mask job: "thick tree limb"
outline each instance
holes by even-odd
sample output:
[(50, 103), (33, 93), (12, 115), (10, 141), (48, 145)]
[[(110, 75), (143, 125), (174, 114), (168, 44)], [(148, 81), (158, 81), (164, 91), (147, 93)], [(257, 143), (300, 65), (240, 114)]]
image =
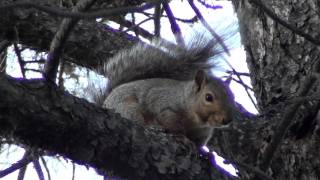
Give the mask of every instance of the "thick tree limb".
[(0, 10), (3, 11), (9, 11), (16, 8), (21, 8), (26, 9), (33, 8), (47, 13), (52, 15), (69, 18), (93, 19), (97, 18), (106, 17), (113, 15), (124, 14), (132, 12), (139, 12), (150, 8), (164, 0), (158, 1), (152, 1), (142, 6), (134, 7), (136, 6), (130, 7), (122, 7), (104, 10), (100, 10), (92, 12), (72, 12), (55, 7), (45, 6), (37, 3), (31, 2), (23, 2), (25, 1), (15, 2), (10, 4), (4, 5), (0, 5)]
[(209, 179), (212, 174), (218, 175), (217, 171), (210, 169), (209, 163), (198, 156), (197, 150), (190, 141), (180, 136), (176, 137), (167, 135), (159, 130), (149, 129), (145, 129), (128, 120), (124, 119), (113, 113), (95, 106), (82, 99), (76, 98), (60, 90), (54, 84), (47, 84), (42, 80), (23, 80), (15, 79), (5, 76), (0, 76), (0, 111), (2, 112), (0, 116), (0, 135), (13, 137), (17, 142), (25, 144), (29, 146), (46, 150), (53, 154), (57, 153), (69, 158), (79, 164), (85, 164), (98, 169), (108, 171), (114, 171), (115, 174), (132, 179), (191, 179), (196, 177), (196, 179)]
[[(139, 40), (123, 33), (118, 33), (113, 29), (105, 25), (98, 23), (95, 21), (84, 21), (83, 23), (79, 23), (74, 29), (66, 43), (62, 57), (66, 61), (71, 62), (84, 67), (95, 69), (98, 67), (110, 57), (111, 57), (120, 49), (131, 46)], [(51, 16), (45, 13), (38, 12), (34, 10), (23, 10), (17, 11), (0, 11), (0, 39), (3, 39), (7, 42), (13, 41), (12, 34), (14, 34), (14, 29), (16, 29), (19, 35), (19, 43), (26, 47), (40, 51), (48, 52), (50, 43), (59, 26), (61, 19)], [(12, 0), (5, 0), (0, 2), (0, 4), (10, 3)], [(97, 6), (103, 6), (100, 0)]]

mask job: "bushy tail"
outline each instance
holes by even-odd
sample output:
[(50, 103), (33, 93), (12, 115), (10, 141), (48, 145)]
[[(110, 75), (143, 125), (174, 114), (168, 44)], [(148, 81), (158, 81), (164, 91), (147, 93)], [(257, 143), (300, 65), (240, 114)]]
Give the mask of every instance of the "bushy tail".
[(204, 36), (198, 36), (194, 38), (184, 46), (175, 45), (161, 40), (156, 40), (149, 44), (139, 43), (132, 48), (120, 51), (120, 52), (108, 61), (103, 70), (109, 79), (109, 90), (119, 85), (136, 80), (154, 78), (167, 78), (179, 80), (189, 80), (194, 77), (195, 73), (200, 69), (205, 70), (209, 69), (215, 66), (215, 58), (220, 55), (223, 51), (221, 47), (216, 40), (207, 38)]

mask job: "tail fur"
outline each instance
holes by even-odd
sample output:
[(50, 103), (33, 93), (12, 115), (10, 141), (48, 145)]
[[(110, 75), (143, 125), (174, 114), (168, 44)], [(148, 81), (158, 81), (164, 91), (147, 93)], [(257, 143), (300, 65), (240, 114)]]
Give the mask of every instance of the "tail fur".
[(171, 44), (162, 40), (154, 40), (151, 44), (139, 43), (130, 49), (122, 50), (105, 64), (103, 70), (109, 79), (108, 89), (110, 90), (119, 85), (136, 80), (154, 78), (166, 78), (180, 80), (188, 80), (192, 79), (197, 71), (201, 69), (203, 70), (207, 70), (216, 66), (214, 59), (223, 53), (223, 50), (217, 41), (213, 39), (209, 39), (204, 36), (197, 36), (184, 46)]

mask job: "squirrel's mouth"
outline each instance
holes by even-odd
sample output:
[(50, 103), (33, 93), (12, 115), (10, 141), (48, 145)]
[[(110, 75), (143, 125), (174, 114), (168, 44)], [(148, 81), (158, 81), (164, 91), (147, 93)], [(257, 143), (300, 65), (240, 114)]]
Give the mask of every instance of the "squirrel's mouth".
[(226, 118), (225, 114), (224, 116), (225, 113), (213, 113), (215, 114), (211, 114), (207, 119), (207, 122), (209, 126), (214, 127), (224, 125), (228, 123), (229, 122), (225, 120)]

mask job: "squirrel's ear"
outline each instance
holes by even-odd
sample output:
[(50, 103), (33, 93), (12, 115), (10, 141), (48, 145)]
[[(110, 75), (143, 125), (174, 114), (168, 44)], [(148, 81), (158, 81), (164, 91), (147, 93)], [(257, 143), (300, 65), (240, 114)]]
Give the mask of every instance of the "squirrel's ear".
[(197, 86), (197, 91), (199, 91), (203, 86), (207, 84), (207, 78), (206, 73), (202, 70), (198, 70), (195, 77), (195, 82)]

